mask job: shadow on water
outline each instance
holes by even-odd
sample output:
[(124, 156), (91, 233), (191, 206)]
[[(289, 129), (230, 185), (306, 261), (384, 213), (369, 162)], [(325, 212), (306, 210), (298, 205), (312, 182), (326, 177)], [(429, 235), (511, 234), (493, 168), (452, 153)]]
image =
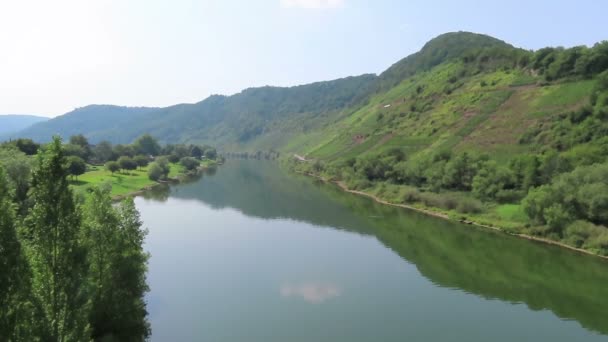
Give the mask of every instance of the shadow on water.
[(214, 208), (233, 208), (249, 216), (269, 219), (286, 218), (373, 236), (404, 259), (416, 266), (420, 273), (438, 286), (460, 290), (488, 299), (496, 299), (512, 303), (525, 303), (531, 310), (550, 310), (560, 318), (575, 320), (588, 329), (608, 335), (608, 263), (603, 260), (562, 249), (431, 217), (419, 213), (378, 204), (366, 198), (345, 193), (334, 186), (321, 183), (307, 177), (284, 174), (274, 163), (258, 161), (231, 161), (217, 173), (203, 175), (203, 181), (196, 180), (187, 186), (158, 189), (159, 194), (147, 194), (148, 198), (164, 200), (171, 197), (201, 201)]

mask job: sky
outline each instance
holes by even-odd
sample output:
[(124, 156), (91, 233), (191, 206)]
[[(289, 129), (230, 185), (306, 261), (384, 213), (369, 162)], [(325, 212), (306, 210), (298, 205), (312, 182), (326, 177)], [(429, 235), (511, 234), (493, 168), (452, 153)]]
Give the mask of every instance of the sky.
[(461, 30), (488, 34), (522, 48), (533, 49), (550, 46), (592, 45), (596, 42), (608, 39), (608, 2), (597, 0), (482, 1), (474, 0), (446, 1), (430, 0), (57, 0), (0, 0), (0, 114), (33, 114), (53, 117), (90, 104), (111, 104), (131, 106), (163, 106), (200, 101), (212, 94), (234, 94), (246, 88), (265, 85), (288, 86), (369, 73), (380, 73), (398, 60), (417, 51), (429, 40), (442, 33)]

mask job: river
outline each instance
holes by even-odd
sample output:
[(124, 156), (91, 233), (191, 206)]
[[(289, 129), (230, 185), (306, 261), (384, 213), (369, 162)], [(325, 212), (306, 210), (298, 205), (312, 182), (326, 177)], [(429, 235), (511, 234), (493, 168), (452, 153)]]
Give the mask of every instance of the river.
[(417, 341), (608, 341), (608, 262), (586, 255), (428, 216), (419, 213), (378, 204), (369, 199), (345, 193), (333, 186), (302, 176), (286, 174), (272, 162), (231, 160), (218, 169), (174, 187), (160, 188), (135, 200), (144, 224), (150, 230), (145, 247), (151, 254), (148, 277), (151, 290), (147, 296), (153, 341), (270, 342)]

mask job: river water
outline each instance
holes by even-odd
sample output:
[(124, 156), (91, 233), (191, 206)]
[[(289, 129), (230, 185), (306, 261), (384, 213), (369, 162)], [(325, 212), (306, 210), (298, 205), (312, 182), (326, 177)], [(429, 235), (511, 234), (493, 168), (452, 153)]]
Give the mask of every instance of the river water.
[(366, 198), (342, 192), (334, 186), (301, 176), (286, 174), (270, 161), (230, 161), (218, 169), (177, 186), (158, 189), (135, 200), (144, 224), (149, 230), (146, 247), (150, 253), (148, 306), (153, 333), (152, 341), (270, 342), (413, 341), (608, 341), (608, 263), (597, 258), (423, 215), (412, 211), (380, 205)]

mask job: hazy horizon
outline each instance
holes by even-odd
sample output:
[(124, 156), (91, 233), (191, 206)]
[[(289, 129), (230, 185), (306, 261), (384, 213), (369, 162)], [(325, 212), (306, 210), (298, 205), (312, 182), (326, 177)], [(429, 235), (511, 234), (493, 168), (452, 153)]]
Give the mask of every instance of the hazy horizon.
[(395, 0), (385, 0), (369, 4), (359, 0), (273, 0), (250, 2), (241, 0), (219, 1), (94, 1), (61, 0), (57, 1), (28, 0), (0, 4), (0, 44), (7, 53), (0, 54), (0, 114), (20, 114), (53, 117), (90, 104), (110, 104), (124, 106), (164, 107), (180, 103), (197, 103), (212, 94), (231, 95), (251, 86), (290, 86), (369, 73), (380, 73), (394, 63), (419, 49), (430, 39), (445, 32), (466, 31), (487, 34), (524, 49), (536, 49), (546, 46), (590, 45), (607, 38), (608, 26), (603, 17), (608, 5), (588, 0), (579, 1), (574, 8), (564, 1), (553, 1), (547, 4), (515, 1), (506, 6), (471, 0), (458, 4), (416, 0), (405, 4)]

